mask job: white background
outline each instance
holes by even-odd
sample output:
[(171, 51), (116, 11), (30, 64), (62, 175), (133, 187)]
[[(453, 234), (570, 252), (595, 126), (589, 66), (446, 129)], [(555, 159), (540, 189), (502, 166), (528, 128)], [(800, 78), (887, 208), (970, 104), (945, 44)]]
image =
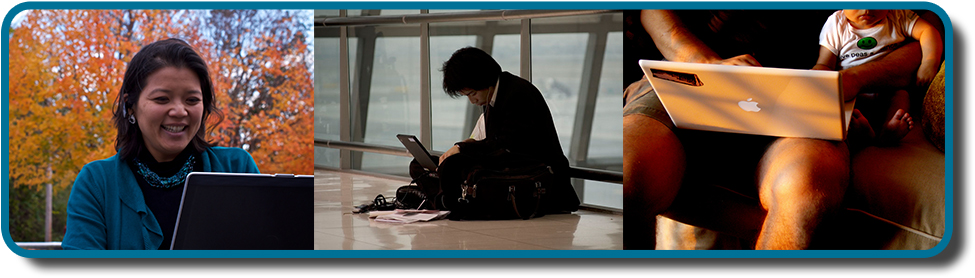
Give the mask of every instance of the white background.
[[(975, 167), (967, 162), (973, 151), (963, 141), (972, 139), (970, 135), (972, 113), (966, 111), (965, 107), (973, 107), (975, 99), (967, 96), (968, 81), (974, 76), (967, 66), (971, 64), (968, 42), (973, 26), (972, 2), (957, 0), (939, 1), (932, 1), (946, 11), (954, 28), (955, 86), (954, 96), (955, 118), (955, 206), (954, 233), (948, 248), (937, 257), (925, 259), (624, 259), (487, 260), (483, 259), (454, 260), (446, 259), (388, 260), (364, 259), (120, 259), (112, 260), (90, 259), (27, 259), (18, 256), (4, 246), (0, 248), (0, 275), (5, 277), (36, 276), (105, 277), (167, 277), (215, 275), (242, 277), (262, 277), (282, 275), (296, 276), (374, 278), (427, 277), (431, 275), (455, 277), (513, 275), (520, 277), (532, 277), (540, 275), (547, 277), (603, 277), (631, 274), (656, 277), (678, 276), (735, 277), (777, 277), (783, 275), (803, 277), (859, 276), (864, 274), (890, 277), (975, 276), (975, 259), (967, 237), (974, 234), (967, 227), (973, 220), (973, 206), (965, 203), (975, 199), (975, 190), (967, 189), (967, 174)], [(1, 19), (19, 2), (0, 0)], [(7, 147), (7, 138), (0, 138), (0, 145)], [(0, 72), (4, 79), (8, 75), (5, 67)], [(0, 43), (8, 43), (5, 37)]]

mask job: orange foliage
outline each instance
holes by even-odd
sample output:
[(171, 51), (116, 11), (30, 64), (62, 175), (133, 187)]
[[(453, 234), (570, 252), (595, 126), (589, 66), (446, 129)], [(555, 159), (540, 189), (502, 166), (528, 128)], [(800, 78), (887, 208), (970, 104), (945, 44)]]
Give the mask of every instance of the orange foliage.
[(11, 28), (9, 43), (9, 172), (12, 185), (40, 188), (51, 181), (59, 191), (71, 185), (77, 173), (85, 163), (114, 155), (115, 129), (110, 119), (127, 63), (144, 44), (171, 37), (181, 38), (195, 47), (209, 64), (219, 107), (226, 116), (207, 137), (217, 145), (244, 148), (251, 153), (263, 173), (313, 174), (313, 87), (311, 79), (310, 52), (295, 14), (281, 11), (209, 11), (210, 15), (223, 13), (240, 17), (203, 16), (206, 11), (142, 10), (32, 10), (18, 25)]
[(226, 93), (218, 96), (218, 105), (224, 109), (226, 120), (219, 127), (220, 132), (211, 137), (217, 141), (243, 147), (251, 153), (263, 173), (290, 173), (313, 174), (314, 149), (313, 144), (313, 114), (314, 100), (310, 64), (311, 54), (300, 29), (300, 23), (291, 17), (254, 10), (220, 10), (210, 12), (210, 25), (222, 31), (216, 33), (214, 40), (221, 42), (211, 62), (215, 89)]

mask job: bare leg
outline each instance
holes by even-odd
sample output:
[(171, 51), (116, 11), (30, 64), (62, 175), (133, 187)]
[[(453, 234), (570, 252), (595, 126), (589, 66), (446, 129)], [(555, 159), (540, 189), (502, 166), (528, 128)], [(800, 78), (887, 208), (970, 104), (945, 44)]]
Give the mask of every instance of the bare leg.
[(905, 90), (898, 90), (892, 95), (889, 108), (887, 114), (888, 121), (884, 123), (883, 128), (879, 135), (879, 143), (883, 145), (894, 145), (910, 131), (913, 127), (913, 121), (911, 116), (907, 112), (910, 108), (910, 101), (908, 92)]
[(759, 192), (762, 205), (768, 212), (756, 245), (757, 249), (804, 249), (809, 248), (813, 232), (824, 216), (839, 207), (850, 179), (848, 150), (844, 142), (796, 138), (781, 138), (772, 144), (761, 161), (758, 171)]
[(656, 215), (666, 210), (674, 200), (680, 186), (685, 168), (685, 155), (681, 143), (671, 130), (656, 120), (640, 114), (633, 114), (624, 117), (624, 164), (623, 168), (624, 178), (624, 249), (655, 249), (655, 233)]

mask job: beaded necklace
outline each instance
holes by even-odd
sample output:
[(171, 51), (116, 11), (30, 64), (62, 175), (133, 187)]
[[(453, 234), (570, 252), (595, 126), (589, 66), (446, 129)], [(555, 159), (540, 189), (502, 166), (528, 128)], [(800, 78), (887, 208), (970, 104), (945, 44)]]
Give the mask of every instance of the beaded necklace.
[(137, 158), (133, 159), (138, 169), (137, 173), (142, 176), (145, 181), (151, 186), (157, 188), (171, 188), (184, 182), (188, 174), (193, 171), (193, 165), (195, 161), (195, 156), (190, 155), (179, 171), (171, 176), (165, 178), (161, 177), (151, 170)]

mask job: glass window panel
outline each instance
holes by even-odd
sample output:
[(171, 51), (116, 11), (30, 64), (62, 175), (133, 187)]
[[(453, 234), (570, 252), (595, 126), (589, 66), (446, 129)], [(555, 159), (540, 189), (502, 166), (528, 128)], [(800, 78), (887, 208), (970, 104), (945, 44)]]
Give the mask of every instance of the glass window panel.
[(506, 71), (516, 76), (520, 76), (520, 56), (521, 42), (519, 34), (507, 34), (503, 35), (495, 35), (494, 42), (491, 53), (492, 57), (501, 65), (503, 71)]
[(462, 36), (431, 36), (430, 43), (430, 81), (432, 125), (433, 150), (445, 151), (458, 141), (468, 138), (472, 130), (465, 130), (465, 117), (470, 105), (466, 98), (451, 98), (444, 91), (442, 85), (443, 75), (440, 70), (444, 62), (449, 59), (453, 52), (461, 48), (475, 45), (477, 40), (475, 35), (466, 35)]
[[(340, 140), (341, 128), (349, 128), (347, 123), (343, 125), (340, 121), (340, 96), (341, 92), (340, 83), (340, 75), (341, 77), (339, 40), (337, 28), (326, 28), (318, 27), (315, 34), (333, 34), (327, 37), (316, 37), (314, 43), (315, 71), (314, 75), (315, 97), (315, 139)], [(340, 168), (340, 150), (331, 148), (315, 147), (315, 166)], [(356, 56), (354, 50), (356, 46), (356, 38), (349, 38), (350, 61), (354, 61)], [(338, 15), (338, 10), (316, 10), (316, 15)], [(355, 64), (350, 62), (350, 66), (355, 73)]]
[(621, 184), (603, 182), (586, 180), (584, 188), (584, 203), (594, 205), (619, 209), (623, 209), (623, 189)]
[(376, 39), (369, 96), (368, 116), (366, 124), (365, 143), (399, 146), (400, 142), (394, 136), (402, 133), (419, 134), (419, 70), (419, 38), (409, 37), (380, 37)]
[[(314, 79), (315, 101), (315, 139), (340, 140), (340, 113), (339, 108), (340, 84), (339, 51), (339, 38), (314, 38), (314, 66), (315, 70)], [(335, 149), (315, 147), (315, 165), (320, 166), (339, 168), (340, 164), (339, 157), (339, 150)]]
[[(610, 32), (607, 37), (607, 41), (596, 104), (586, 166), (616, 171), (622, 171), (622, 155), (623, 151), (622, 126), (622, 106), (619, 102), (623, 95), (622, 50), (622, 32)], [(607, 207), (622, 209), (623, 190), (621, 184), (609, 183), (594, 181), (585, 181), (585, 203)]]
[[(366, 58), (369, 54), (372, 61), (369, 76), (364, 76), (360, 82), (368, 82), (368, 92), (360, 92), (360, 94), (368, 94), (367, 106), (360, 105), (359, 109), (367, 109), (365, 123), (364, 143), (392, 146), (401, 146), (395, 135), (400, 134), (419, 134), (419, 70), (419, 37), (383, 37), (384, 28), (375, 28), (380, 37), (376, 37), (371, 53), (356, 53)], [(407, 175), (410, 157), (394, 157), (372, 153), (363, 153), (362, 157), (361, 170), (381, 173)], [(362, 51), (370, 51), (369, 47), (355, 48)], [(364, 38), (360, 37), (359, 43), (363, 43)], [(358, 62), (371, 60), (362, 59)]]
[(339, 116), (340, 76), (339, 61), (339, 38), (316, 38), (314, 43), (315, 69), (314, 81), (315, 95), (315, 138), (334, 140), (338, 140), (340, 135)]
[(552, 113), (553, 120), (559, 135), (560, 143), (564, 153), (568, 154), (574, 124), (574, 120), (583, 70), (588, 34), (584, 33), (562, 33), (558, 34), (532, 34), (532, 82), (542, 93)]
[(613, 32), (608, 34), (607, 43), (600, 80), (593, 122), (597, 123), (592, 126), (588, 158), (622, 158), (622, 140), (622, 112), (623, 106), (619, 104), (624, 90), (623, 85), (622, 62), (623, 58), (622, 41), (622, 32)]
[[(618, 102), (622, 93), (622, 49), (621, 16), (615, 15), (608, 17), (601, 15), (532, 19), (532, 81), (542, 92), (550, 106), (563, 149), (568, 156), (572, 141), (579, 138), (571, 138), (573, 130), (576, 126), (575, 115), (579, 102), (585, 100), (579, 96), (583, 78), (590, 78), (584, 67), (590, 38), (602, 32), (608, 32), (598, 84), (593, 119), (584, 119), (592, 124), (588, 152), (575, 155), (586, 158), (582, 166), (621, 171), (622, 157), (622, 107)], [(590, 181), (576, 181), (583, 185), (582, 203), (613, 208), (622, 209), (622, 186), (618, 184)]]

